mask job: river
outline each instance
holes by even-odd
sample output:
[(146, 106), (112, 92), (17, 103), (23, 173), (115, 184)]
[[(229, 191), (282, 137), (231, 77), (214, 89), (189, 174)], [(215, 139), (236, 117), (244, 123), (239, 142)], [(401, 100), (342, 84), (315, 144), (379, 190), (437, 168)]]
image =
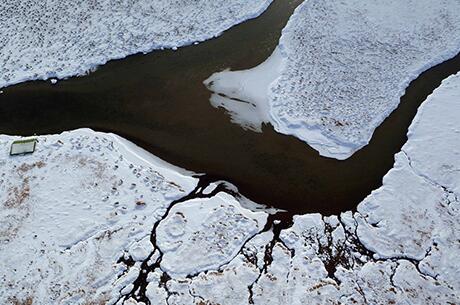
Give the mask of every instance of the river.
[(395, 155), (406, 141), (407, 130), (419, 106), (444, 78), (460, 70), (460, 56), (428, 70), (410, 84), (398, 107), (375, 132), (370, 143), (347, 160), (341, 161), (322, 157), (305, 143), (295, 138), (277, 133), (271, 126), (264, 126), (263, 133), (247, 131), (232, 123), (222, 109), (214, 109), (209, 102), (210, 93), (202, 83), (211, 74), (229, 67), (235, 70), (251, 68), (263, 62), (276, 47), (282, 29), (300, 0), (289, 1), (277, 0), (259, 17), (232, 28), (219, 37), (194, 46), (184, 47), (176, 51), (168, 50), (130, 56), (124, 59), (112, 61), (87, 76), (60, 81), (55, 85), (42, 81), (27, 82), (3, 89), (4, 93), (0, 95), (0, 133), (23, 135), (56, 133), (82, 127), (89, 127), (96, 130), (114, 132), (134, 142), (172, 164), (200, 173), (206, 173), (210, 179), (222, 179), (235, 184), (244, 195), (255, 201), (287, 210), (290, 215), (317, 212), (327, 215), (355, 209), (358, 203), (382, 183), (382, 178), (392, 167)]

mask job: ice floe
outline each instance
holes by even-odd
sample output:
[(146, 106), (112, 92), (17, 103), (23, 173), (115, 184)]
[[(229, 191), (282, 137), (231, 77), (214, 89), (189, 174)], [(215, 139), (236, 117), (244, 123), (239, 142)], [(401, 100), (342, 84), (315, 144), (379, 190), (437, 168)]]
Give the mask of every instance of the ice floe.
[(104, 0), (90, 1), (86, 0), (72, 1), (51, 0), (46, 2), (5, 0), (0, 2), (0, 84), (0, 88), (28, 80), (52, 78), (51, 82), (55, 83), (59, 79), (76, 75), (82, 75), (111, 59), (119, 59), (135, 53), (146, 52), (156, 49), (170, 48), (175, 50), (179, 47), (203, 41), (217, 36), (234, 25), (259, 15), (268, 7), (272, 0), (218, 0), (214, 1), (200, 0), (196, 1), (184, 0), (160, 0), (114, 1)]
[(320, 152), (321, 155), (344, 160), (368, 143), (375, 129), (397, 106), (409, 83), (425, 70), (454, 56), (460, 51), (460, 3), (455, 0), (445, 0), (434, 2), (430, 0), (340, 1), (324, 1), (308, 0), (298, 7), (284, 29), (278, 47), (272, 56), (260, 66), (246, 71), (224, 71), (213, 75), (205, 82), (214, 93), (211, 99), (212, 105), (226, 108), (234, 121), (246, 128), (260, 130), (260, 123), (269, 121), (278, 132), (298, 137)]

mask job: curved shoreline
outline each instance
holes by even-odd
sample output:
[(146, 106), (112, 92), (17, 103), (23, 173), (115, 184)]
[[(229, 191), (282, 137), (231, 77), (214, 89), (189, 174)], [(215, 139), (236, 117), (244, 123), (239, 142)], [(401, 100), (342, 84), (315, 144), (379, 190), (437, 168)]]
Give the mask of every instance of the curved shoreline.
[[(132, 4), (140, 7), (136, 9), (124, 8), (124, 16), (117, 16), (116, 11), (122, 3), (113, 4), (102, 1), (96, 2), (98, 9), (91, 9), (74, 12), (72, 6), (56, 8), (56, 3), (47, 3), (49, 16), (41, 11), (42, 7), (31, 4), (27, 5), (21, 12), (14, 16), (14, 11), (8, 2), (4, 3), (5, 7), (0, 7), (6, 14), (5, 20), (11, 19), (10, 13), (21, 22), (21, 17), (25, 19), (25, 25), (18, 21), (19, 25), (34, 33), (33, 38), (40, 36), (43, 40), (52, 39), (54, 44), (60, 46), (60, 50), (56, 51), (53, 47), (44, 47), (39, 39), (27, 41), (27, 37), (16, 38), (15, 34), (22, 31), (16, 27), (9, 28), (9, 23), (1, 24), (6, 29), (4, 38), (9, 44), (0, 49), (7, 59), (3, 66), (4, 70), (0, 78), (0, 89), (28, 81), (51, 79), (53, 84), (60, 80), (73, 77), (84, 76), (110, 61), (123, 59), (133, 55), (167, 49), (175, 50), (215, 38), (234, 26), (258, 17), (270, 6), (273, 0), (258, 0), (263, 2), (254, 3), (254, 11), (243, 12), (235, 11), (227, 17), (225, 7), (221, 12), (215, 8), (211, 8), (206, 17), (202, 18), (201, 12), (193, 14), (189, 12), (179, 18), (169, 19), (166, 27), (161, 21), (162, 16), (155, 16), (157, 9), (164, 9), (158, 13), (165, 14), (164, 5), (160, 0), (155, 3), (156, 8), (141, 1)], [(38, 50), (33, 59), (34, 65), (29, 65), (30, 57), (23, 62), (24, 56), (14, 56), (16, 52), (34, 53)], [(39, 20), (35, 20), (31, 25), (27, 23), (31, 18), (27, 14), (35, 15), (34, 9), (38, 9)], [(207, 23), (198, 19), (210, 18), (213, 12), (217, 15), (210, 21), (216, 25), (206, 27)], [(179, 13), (183, 8), (172, 5), (169, 9), (173, 15)], [(73, 23), (77, 21), (74, 31), (69, 31), (65, 25)], [(50, 18), (55, 22), (50, 25), (43, 26)], [(101, 11), (107, 15), (102, 17), (97, 15)], [(75, 16), (80, 16), (83, 20), (71, 19)], [(181, 25), (182, 18), (190, 22)], [(35, 23), (40, 23), (42, 27), (34, 28)], [(140, 33), (151, 33), (140, 38)], [(125, 40), (124, 35), (129, 35), (131, 39)], [(70, 16), (66, 14), (68, 9), (72, 12)], [(101, 52), (100, 48), (106, 47), (105, 52)], [(152, 20), (158, 21), (158, 24), (152, 24)], [(184, 33), (187, 26), (190, 33)], [(169, 29), (174, 29), (175, 33), (171, 34)], [(42, 66), (37, 70), (33, 70), (36, 66)], [(9, 37), (7, 33), (12, 33), (13, 37)], [(51, 52), (46, 56), (41, 56), (47, 52)], [(144, 24), (144, 27), (139, 28), (139, 24)], [(109, 26), (107, 19), (112, 21)], [(58, 31), (54, 28), (57, 24)], [(9, 60), (12, 54), (13, 60)], [(220, 19), (218, 23), (215, 19)]]
[(303, 142), (292, 137), (281, 135), (268, 126), (263, 126), (264, 134), (246, 132), (229, 122), (225, 113), (208, 105), (209, 93), (202, 84), (203, 80), (217, 70), (230, 66), (234, 69), (245, 69), (261, 63), (271, 54), (279, 39), (279, 34), (290, 14), (282, 1), (275, 1), (269, 9), (258, 18), (231, 29), (218, 38), (201, 44), (172, 51), (154, 52), (150, 54), (131, 56), (123, 60), (110, 62), (85, 78), (72, 78), (53, 85), (43, 82), (30, 82), (7, 88), (0, 96), (0, 132), (12, 134), (55, 133), (70, 129), (84, 127), (116, 133), (142, 146), (159, 157), (175, 165), (196, 172), (201, 172), (236, 185), (242, 194), (254, 201), (288, 210), (292, 214), (315, 212), (329, 215), (352, 209), (373, 190), (381, 186), (383, 176), (392, 168), (395, 155), (406, 141), (407, 130), (420, 104), (447, 76), (460, 70), (460, 56), (432, 68), (411, 83), (397, 108), (375, 132), (370, 144), (346, 161), (339, 161), (321, 157)]
[[(259, 131), (261, 123), (270, 123), (277, 132), (298, 138), (317, 150), (322, 156), (344, 160), (369, 143), (374, 131), (397, 106), (408, 85), (422, 73), (434, 66), (454, 57), (460, 52), (460, 20), (454, 12), (460, 9), (460, 5), (456, 1), (444, 0), (437, 4), (425, 0), (403, 2), (391, 0), (378, 3), (366, 3), (358, 1), (339, 2), (327, 1), (304, 1), (295, 11), (284, 28), (277, 48), (263, 64), (248, 70), (215, 72), (204, 83), (215, 93), (211, 98), (211, 104), (220, 106), (228, 111), (234, 122)], [(245, 107), (241, 105), (240, 100), (255, 104)], [(264, 80), (269, 75), (271, 81), (260, 83), (260, 79)]]
[(393, 168), (385, 175), (383, 186), (375, 190), (360, 204), (356, 212), (349, 211), (328, 217), (317, 213), (295, 216), (289, 226), (271, 219), (267, 211), (246, 209), (243, 200), (221, 183), (209, 183), (194, 178), (115, 135), (81, 130), (39, 137), (37, 150), (33, 155), (8, 157), (9, 144), (18, 137), (0, 136), (0, 147), (5, 157), (0, 163), (8, 179), (0, 180), (5, 207), (1, 214), (6, 224), (1, 227), (0, 268), (9, 289), (0, 294), (0, 299), (8, 301), (73, 304), (77, 301), (113, 304), (142, 302), (146, 304), (161, 303), (198, 304), (194, 298), (220, 304), (279, 304), (287, 300), (292, 304), (345, 302), (381, 304), (394, 303), (456, 303), (460, 286), (458, 276), (460, 246), (457, 241), (460, 227), (460, 168), (458, 162), (458, 114), (460, 110), (460, 73), (445, 80), (422, 105), (409, 129), (408, 141), (397, 155)]

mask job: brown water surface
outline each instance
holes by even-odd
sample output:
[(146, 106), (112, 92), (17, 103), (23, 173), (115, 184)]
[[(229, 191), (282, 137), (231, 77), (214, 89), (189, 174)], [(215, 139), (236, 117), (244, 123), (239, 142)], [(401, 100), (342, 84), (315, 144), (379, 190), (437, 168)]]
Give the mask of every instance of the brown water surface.
[(343, 161), (320, 157), (317, 152), (296, 138), (276, 133), (271, 126), (265, 126), (262, 134), (246, 131), (232, 123), (222, 109), (214, 109), (209, 102), (210, 93), (201, 82), (210, 75), (225, 68), (244, 69), (253, 67), (264, 61), (276, 47), (282, 29), (300, 0), (276, 0), (263, 15), (233, 28), (217, 38), (195, 46), (181, 48), (177, 51), (158, 51), (145, 55), (134, 55), (122, 60), (111, 61), (86, 77), (72, 78), (54, 85), (41, 81), (29, 82), (6, 88), (0, 98), (0, 133), (25, 135), (55, 133), (82, 127), (114, 132), (131, 140), (172, 164), (228, 181), (236, 185), (242, 193), (254, 201), (286, 209), (292, 214), (315, 212), (330, 214), (352, 209), (373, 190), (381, 185), (382, 178), (393, 165), (395, 155), (406, 141), (407, 130), (419, 106), (444, 78), (460, 70), (460, 55), (426, 72), (410, 85), (397, 110), (376, 130), (370, 144), (347, 160)]

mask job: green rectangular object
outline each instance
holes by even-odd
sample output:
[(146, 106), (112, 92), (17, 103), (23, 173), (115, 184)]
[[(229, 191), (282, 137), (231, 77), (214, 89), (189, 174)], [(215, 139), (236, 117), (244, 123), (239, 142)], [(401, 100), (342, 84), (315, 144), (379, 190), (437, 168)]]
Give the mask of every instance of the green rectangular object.
[(14, 141), (11, 146), (10, 153), (10, 155), (19, 155), (33, 153), (35, 150), (37, 139), (35, 138), (29, 138), (31, 139), (26, 139)]

